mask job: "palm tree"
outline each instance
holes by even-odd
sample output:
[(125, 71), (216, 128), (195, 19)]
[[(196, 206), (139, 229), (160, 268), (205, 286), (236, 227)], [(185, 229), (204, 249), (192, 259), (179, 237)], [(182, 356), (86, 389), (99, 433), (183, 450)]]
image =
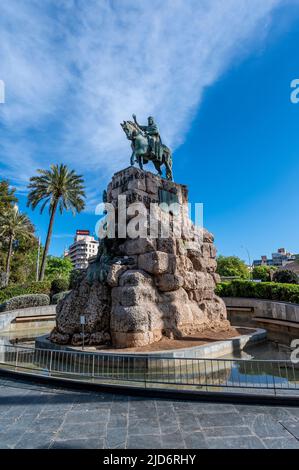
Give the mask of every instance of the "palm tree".
[(7, 209), (0, 215), (0, 237), (8, 242), (8, 250), (6, 260), (6, 277), (5, 284), (7, 285), (9, 281), (10, 273), (10, 267), (13, 250), (13, 245), (15, 241), (21, 240), (26, 240), (34, 237), (34, 227), (26, 214), (20, 213), (16, 205)]
[(40, 214), (49, 203), (49, 210), (50, 218), (45, 247), (43, 254), (39, 277), (40, 282), (44, 279), (46, 260), (50, 244), (53, 228), (53, 224), (57, 207), (62, 215), (64, 209), (69, 210), (74, 214), (83, 210), (85, 206), (84, 197), (85, 199), (84, 182), (82, 176), (76, 174), (74, 170), (69, 170), (67, 166), (62, 164), (60, 166), (52, 164), (49, 170), (38, 169), (39, 176), (30, 177), (30, 183), (28, 187), (31, 191), (29, 192), (27, 206), (35, 209), (38, 204), (43, 201), (40, 211)]
[(17, 202), (17, 199), (15, 195), (15, 188), (10, 188), (9, 182), (6, 180), (0, 180), (0, 214), (1, 214), (7, 209)]

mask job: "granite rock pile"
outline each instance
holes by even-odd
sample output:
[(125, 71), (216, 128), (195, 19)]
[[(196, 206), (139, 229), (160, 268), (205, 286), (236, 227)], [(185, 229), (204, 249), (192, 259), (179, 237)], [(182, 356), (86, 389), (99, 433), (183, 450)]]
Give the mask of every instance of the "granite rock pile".
[[(64, 344), (81, 345), (83, 340), (80, 316), (85, 315), (86, 321), (84, 343), (91, 345), (110, 344), (119, 348), (142, 346), (158, 341), (164, 336), (175, 338), (196, 333), (208, 328), (219, 330), (230, 329), (224, 302), (215, 295), (215, 286), (219, 280), (216, 271), (216, 252), (213, 235), (206, 230), (196, 228), (188, 216), (188, 198), (186, 186), (171, 182), (132, 166), (114, 175), (105, 195), (105, 200), (115, 209), (116, 219), (115, 237), (101, 242), (97, 259), (93, 261), (79, 279), (73, 290), (58, 303), (56, 325), (49, 338), (54, 342)], [(148, 226), (150, 222), (159, 220), (157, 236), (147, 233), (139, 238), (119, 237), (121, 227), (117, 224), (120, 206), (119, 195), (126, 196), (126, 208), (133, 204), (142, 203), (145, 208), (145, 220), (138, 222)], [(155, 211), (151, 212), (150, 206), (162, 202), (173, 202), (178, 205), (184, 230), (178, 237), (175, 232), (175, 211), (168, 213), (156, 206)], [(133, 206), (126, 214), (126, 224), (134, 223), (135, 210)], [(161, 236), (161, 225), (167, 219), (170, 223), (170, 232)]]

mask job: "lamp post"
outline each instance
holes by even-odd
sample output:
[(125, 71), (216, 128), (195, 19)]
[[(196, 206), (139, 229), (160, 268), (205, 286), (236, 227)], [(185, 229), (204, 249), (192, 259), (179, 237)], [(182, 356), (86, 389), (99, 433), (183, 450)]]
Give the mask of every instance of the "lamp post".
[(247, 253), (250, 269), (250, 280), (252, 280), (252, 266), (250, 253), (247, 247), (246, 247), (242, 245), (241, 248), (243, 248)]

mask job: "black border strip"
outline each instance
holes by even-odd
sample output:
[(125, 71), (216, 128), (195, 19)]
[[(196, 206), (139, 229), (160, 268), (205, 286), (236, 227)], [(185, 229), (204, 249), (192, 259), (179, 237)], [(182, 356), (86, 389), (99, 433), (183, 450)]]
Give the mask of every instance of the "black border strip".
[(62, 388), (101, 392), (123, 395), (180, 400), (198, 401), (202, 401), (220, 403), (228, 403), (259, 404), (273, 406), (299, 406), (299, 397), (291, 396), (280, 396), (256, 395), (245, 393), (211, 392), (203, 392), (188, 390), (170, 390), (155, 388), (144, 388), (94, 383), (83, 382), (55, 377), (44, 376), (40, 376), (28, 373), (5, 370), (0, 368), (0, 376), (5, 377), (42, 384), (53, 384)]

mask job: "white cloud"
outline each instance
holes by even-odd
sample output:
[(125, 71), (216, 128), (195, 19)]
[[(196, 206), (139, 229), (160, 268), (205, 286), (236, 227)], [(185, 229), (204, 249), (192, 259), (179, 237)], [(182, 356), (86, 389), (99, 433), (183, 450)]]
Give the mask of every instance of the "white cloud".
[(5, 127), (0, 134), (0, 161), (5, 162), (3, 173), (11, 178), (17, 174), (17, 183), (24, 183), (37, 167), (48, 165), (50, 161), (64, 161), (86, 175), (92, 198), (102, 181), (114, 171), (128, 164), (130, 152), (129, 145), (119, 125), (122, 120), (130, 118), (134, 111), (141, 122), (151, 113), (157, 119), (164, 141), (174, 149), (183, 142), (193, 116), (199, 105), (205, 88), (214, 84), (235, 58), (245, 55), (265, 39), (274, 8), (282, 4), (283, 0), (139, 0), (58, 0), (54, 2), (47, 0), (0, 0), (0, 78), (6, 82), (6, 104), (0, 107), (0, 117)]

